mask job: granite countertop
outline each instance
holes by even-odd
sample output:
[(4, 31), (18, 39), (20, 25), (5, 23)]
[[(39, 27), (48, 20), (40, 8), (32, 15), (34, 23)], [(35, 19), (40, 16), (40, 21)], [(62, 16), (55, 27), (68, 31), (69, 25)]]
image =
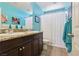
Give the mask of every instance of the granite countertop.
[(32, 35), (37, 33), (41, 33), (38, 31), (27, 31), (23, 32), (18, 32), (10, 33), (0, 34), (0, 43), (2, 41), (9, 40), (20, 37)]

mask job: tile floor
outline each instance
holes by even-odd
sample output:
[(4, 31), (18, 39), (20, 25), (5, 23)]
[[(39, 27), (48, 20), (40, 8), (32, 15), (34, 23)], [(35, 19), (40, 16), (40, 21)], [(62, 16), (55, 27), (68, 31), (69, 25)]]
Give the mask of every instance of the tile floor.
[(68, 56), (68, 55), (65, 48), (56, 47), (54, 46), (49, 46), (48, 44), (47, 49), (43, 49), (41, 56)]

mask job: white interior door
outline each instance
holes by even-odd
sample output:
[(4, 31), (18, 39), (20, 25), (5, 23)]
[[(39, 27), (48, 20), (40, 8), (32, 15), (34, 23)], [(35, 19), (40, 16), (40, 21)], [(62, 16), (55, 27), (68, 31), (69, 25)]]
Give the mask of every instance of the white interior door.
[(41, 32), (42, 30), (44, 35), (43, 36), (44, 40), (47, 39), (45, 40), (49, 40), (50, 44), (51, 42), (53, 46), (57, 46), (60, 47), (65, 48), (65, 46), (63, 40), (63, 34), (64, 30), (63, 32), (64, 28), (64, 24), (66, 19), (65, 14), (65, 12), (60, 12), (56, 13), (52, 13), (46, 14), (41, 16)]
[(74, 36), (72, 40), (72, 55), (78, 55), (79, 57), (79, 3), (78, 2), (74, 2), (73, 4), (72, 2), (72, 31)]

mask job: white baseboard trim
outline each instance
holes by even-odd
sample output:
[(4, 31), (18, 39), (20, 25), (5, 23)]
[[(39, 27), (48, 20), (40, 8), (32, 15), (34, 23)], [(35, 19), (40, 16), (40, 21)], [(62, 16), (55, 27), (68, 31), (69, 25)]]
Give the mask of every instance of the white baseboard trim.
[(66, 48), (66, 47), (61, 45), (55, 44), (51, 44), (51, 46), (54, 46), (62, 48)]

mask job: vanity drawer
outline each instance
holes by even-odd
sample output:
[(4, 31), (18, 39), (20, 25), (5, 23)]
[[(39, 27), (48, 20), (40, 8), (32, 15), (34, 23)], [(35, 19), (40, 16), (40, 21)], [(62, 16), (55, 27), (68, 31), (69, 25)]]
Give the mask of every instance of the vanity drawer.
[(33, 35), (28, 36), (22, 37), (21, 36), (22, 42), (26, 42), (27, 43), (33, 40)]

